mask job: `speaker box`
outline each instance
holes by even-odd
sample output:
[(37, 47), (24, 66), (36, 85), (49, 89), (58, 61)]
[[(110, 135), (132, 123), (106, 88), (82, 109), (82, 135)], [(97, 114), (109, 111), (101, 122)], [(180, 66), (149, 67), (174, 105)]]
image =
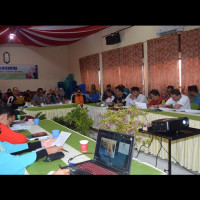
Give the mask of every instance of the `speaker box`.
[(116, 44), (121, 42), (120, 37), (120, 36), (119, 32), (115, 33), (114, 33), (106, 37), (106, 43), (107, 45), (111, 45)]

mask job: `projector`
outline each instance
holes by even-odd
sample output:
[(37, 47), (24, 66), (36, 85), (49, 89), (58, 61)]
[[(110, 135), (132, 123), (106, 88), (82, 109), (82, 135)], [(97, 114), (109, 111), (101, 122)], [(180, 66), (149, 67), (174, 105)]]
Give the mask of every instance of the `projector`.
[(152, 121), (152, 129), (156, 132), (167, 133), (171, 133), (175, 132), (175, 133), (180, 130), (187, 129), (189, 126), (189, 119), (186, 117), (182, 117), (180, 118), (168, 118), (160, 119)]

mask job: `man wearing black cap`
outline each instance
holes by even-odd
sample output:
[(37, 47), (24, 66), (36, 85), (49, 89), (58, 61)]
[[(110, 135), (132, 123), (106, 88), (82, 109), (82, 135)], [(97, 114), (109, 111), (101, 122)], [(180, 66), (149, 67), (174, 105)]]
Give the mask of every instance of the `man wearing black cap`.
[(79, 104), (82, 108), (83, 104), (85, 104), (86, 100), (86, 99), (85, 95), (83, 95), (80, 89), (81, 88), (77, 88), (75, 93), (72, 97), (72, 103)]

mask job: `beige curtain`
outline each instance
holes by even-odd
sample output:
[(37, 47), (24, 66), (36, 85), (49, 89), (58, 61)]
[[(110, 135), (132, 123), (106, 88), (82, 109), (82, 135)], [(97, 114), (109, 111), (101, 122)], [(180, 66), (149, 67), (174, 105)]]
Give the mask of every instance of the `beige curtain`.
[(195, 29), (193, 30), (187, 31), (182, 33), (181, 36), (181, 52), (182, 72), (182, 92), (187, 94), (187, 87), (191, 85), (197, 85), (200, 90), (200, 29)]
[(165, 95), (167, 86), (170, 85), (174, 86), (175, 88), (179, 88), (179, 67), (178, 63), (179, 55), (179, 38), (178, 34), (174, 34), (169, 36), (160, 38), (154, 39), (147, 41), (147, 46), (148, 68), (148, 92), (149, 92), (153, 89), (157, 89), (163, 97)]
[(95, 84), (97, 89), (100, 90), (99, 79), (98, 74), (100, 66), (99, 65), (99, 54), (95, 54), (93, 55), (92, 55), (85, 57), (79, 59), (80, 68), (80, 72), (81, 76), (82, 84), (85, 84), (86, 86), (86, 90), (89, 91), (91, 90), (91, 85), (94, 84)]
[(104, 91), (108, 83), (112, 86), (112, 89), (118, 85), (121, 84), (130, 89), (131, 87), (136, 86), (140, 88), (142, 93), (143, 92), (142, 71), (142, 54), (143, 56), (142, 49), (142, 43), (138, 43), (140, 44), (136, 44), (121, 48), (108, 51), (102, 53), (102, 57), (103, 79), (103, 85)]

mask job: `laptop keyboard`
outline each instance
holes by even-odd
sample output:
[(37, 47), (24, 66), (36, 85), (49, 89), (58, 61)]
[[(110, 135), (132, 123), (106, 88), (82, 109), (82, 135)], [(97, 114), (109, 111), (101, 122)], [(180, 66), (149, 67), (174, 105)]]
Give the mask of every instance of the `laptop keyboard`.
[(89, 162), (87, 162), (85, 163), (76, 165), (76, 167), (77, 167), (93, 175), (118, 175), (118, 174), (114, 172), (101, 167)]

